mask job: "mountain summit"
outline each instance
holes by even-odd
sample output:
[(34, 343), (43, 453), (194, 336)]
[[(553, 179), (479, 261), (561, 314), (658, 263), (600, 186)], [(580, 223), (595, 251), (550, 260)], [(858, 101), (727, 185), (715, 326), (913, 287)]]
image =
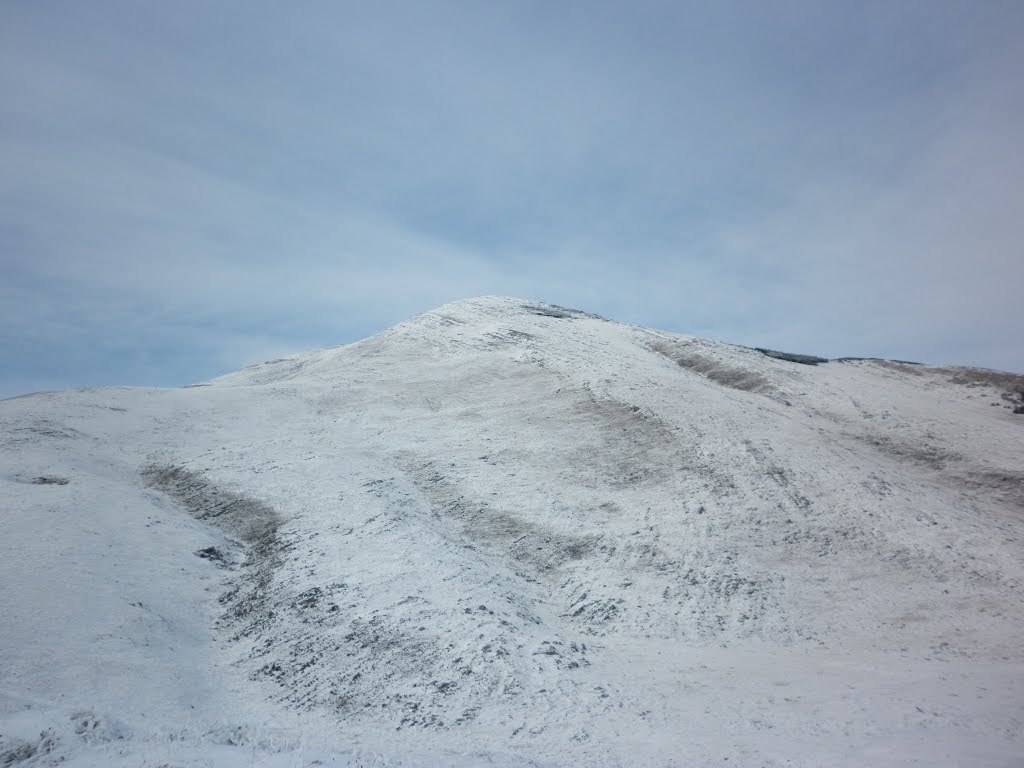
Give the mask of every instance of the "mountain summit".
[(102, 389), (39, 394), (0, 402), (0, 469), (5, 535), (0, 538), (0, 761), (4, 765), (240, 765), (292, 765), (299, 759), (339, 765), (1006, 765), (1023, 753), (1024, 655), (1018, 634), (1024, 618), (1024, 415), (1024, 377), (984, 370), (785, 355), (616, 323), (585, 312), (511, 298), (481, 298), (448, 304), (354, 344), (264, 363), (183, 389)]

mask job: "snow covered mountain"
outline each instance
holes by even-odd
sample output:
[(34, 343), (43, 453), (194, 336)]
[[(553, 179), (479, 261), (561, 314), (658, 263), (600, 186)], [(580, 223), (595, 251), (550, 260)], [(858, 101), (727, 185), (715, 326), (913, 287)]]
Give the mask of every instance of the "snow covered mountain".
[(499, 765), (851, 765), (1024, 765), (1024, 414), (1024, 376), (870, 360), (820, 362), (619, 324), (575, 310), (508, 298), (484, 298), (449, 304), (355, 344), (265, 363), (183, 390), (123, 388), (46, 393), (0, 401), (0, 766)]

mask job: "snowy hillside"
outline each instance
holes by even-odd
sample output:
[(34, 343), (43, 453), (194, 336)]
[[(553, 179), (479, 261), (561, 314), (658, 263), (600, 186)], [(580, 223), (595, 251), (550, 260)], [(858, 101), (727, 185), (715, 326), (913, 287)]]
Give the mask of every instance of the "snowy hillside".
[(578, 311), (507, 298), (483, 298), (446, 305), (356, 344), (266, 363), (194, 387), (172, 390), (120, 388), (39, 394), (0, 402), (0, 765), (138, 766), (473, 765), (643, 766), (1024, 765), (1024, 415), (1019, 415), (1024, 376), (868, 360), (802, 364), (740, 347), (610, 322)]

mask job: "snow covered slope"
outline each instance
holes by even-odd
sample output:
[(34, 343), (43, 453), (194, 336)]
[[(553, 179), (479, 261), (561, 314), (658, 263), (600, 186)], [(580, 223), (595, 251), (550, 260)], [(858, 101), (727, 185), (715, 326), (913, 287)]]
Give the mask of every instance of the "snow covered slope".
[(178, 390), (110, 389), (39, 394), (0, 402), (0, 765), (464, 765), (1024, 765), (1024, 415), (1016, 415), (1024, 376), (866, 360), (804, 365), (735, 346), (614, 323), (577, 311), (509, 298), (483, 298), (446, 305), (356, 344), (266, 363), (204, 384)]

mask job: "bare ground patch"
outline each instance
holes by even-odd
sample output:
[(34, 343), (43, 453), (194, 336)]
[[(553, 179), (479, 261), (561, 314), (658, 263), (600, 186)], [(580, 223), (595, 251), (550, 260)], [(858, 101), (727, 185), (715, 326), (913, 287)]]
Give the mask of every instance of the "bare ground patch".
[(487, 500), (466, 497), (439, 466), (431, 461), (416, 465), (407, 462), (405, 469), (436, 515), (447, 524), (453, 526), (461, 537), (502, 557), (508, 557), (535, 578), (553, 573), (568, 562), (579, 560), (592, 552), (601, 537), (593, 534), (570, 534), (558, 531), (552, 527), (536, 524)]
[[(139, 470), (148, 487), (162, 491), (181, 504), (190, 515), (209, 524), (246, 545), (246, 558), (238, 575), (232, 579), (230, 589), (219, 598), (226, 611), (221, 621), (226, 626), (234, 626), (236, 638), (253, 634), (267, 619), (269, 589), (281, 564), (280, 517), (274, 509), (260, 500), (220, 488), (199, 472), (175, 465), (148, 465)], [(216, 557), (205, 550), (200, 550), (199, 557), (227, 562), (227, 558), (218, 551)]]
[(777, 390), (766, 377), (758, 372), (725, 363), (714, 356), (701, 353), (688, 343), (661, 340), (649, 344), (649, 348), (671, 360), (681, 367), (699, 374), (720, 385), (741, 391), (763, 394), (778, 394)]
[(928, 366), (909, 364), (893, 361), (874, 361), (880, 366), (918, 377), (931, 376), (941, 378), (950, 383), (972, 389), (987, 390), (1000, 399), (1008, 409), (1012, 409), (1015, 414), (1024, 414), (1024, 375), (983, 368), (948, 366)]

